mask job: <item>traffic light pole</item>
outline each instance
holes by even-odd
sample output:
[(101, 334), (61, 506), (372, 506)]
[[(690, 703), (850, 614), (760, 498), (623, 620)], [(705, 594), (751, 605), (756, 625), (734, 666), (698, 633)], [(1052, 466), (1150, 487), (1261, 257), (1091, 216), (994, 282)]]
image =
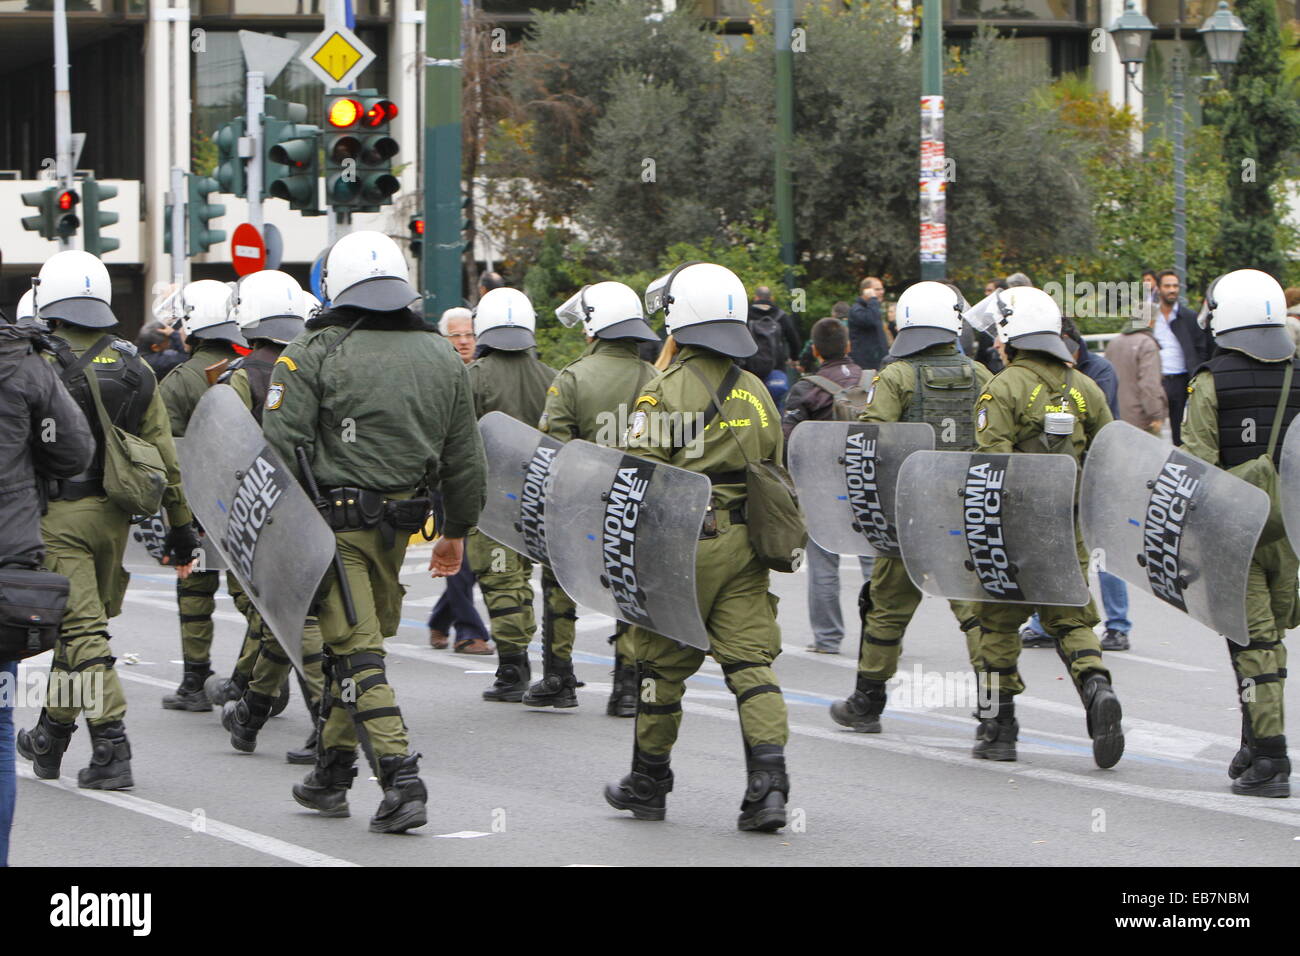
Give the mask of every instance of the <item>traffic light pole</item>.
[[(61, 186), (65, 189), (72, 188), (74, 177), (70, 106), (69, 69), (66, 5), (65, 0), (54, 0), (54, 44), (56, 165), (56, 175)], [(61, 236), (58, 241), (61, 250), (72, 249), (71, 236)]]
[(461, 162), (461, 96), (462, 74), (461, 43), (461, 0), (426, 0), (426, 37), (424, 115), (424, 171), (423, 196), (426, 237), (421, 263), (425, 322), (434, 323), (443, 310), (462, 304)]
[[(921, 22), (923, 111), (927, 100), (933, 103), (935, 97), (940, 105), (937, 116), (931, 111), (932, 120), (942, 119), (942, 65), (943, 45), (942, 0), (923, 0)], [(938, 163), (938, 169), (928, 168), (925, 141), (927, 137), (923, 121), (922, 152), (920, 163), (922, 190), (936, 177), (945, 175), (942, 155), (944, 136), (941, 125), (929, 131), (930, 148), (937, 153), (929, 158), (929, 163)], [(946, 276), (946, 225), (941, 247), (927, 252), (923, 247), (919, 266), (921, 280), (944, 280)], [(920, 201), (923, 218), (928, 208), (933, 218), (935, 198), (932, 193), (928, 198), (923, 195)], [(925, 222), (922, 226), (922, 247), (925, 245)], [(946, 210), (943, 219), (946, 224)]]
[(185, 229), (186, 221), (186, 206), (188, 199), (188, 191), (184, 170), (174, 166), (171, 170), (171, 191), (172, 195), (171, 214), (171, 259), (173, 282), (178, 293), (184, 282), (187, 246)]
[(262, 201), (263, 183), (263, 150), (262, 146), (263, 128), (262, 120), (265, 96), (264, 73), (260, 71), (248, 71), (246, 75), (246, 114), (247, 120), (246, 135), (252, 146), (246, 169), (247, 200), (249, 209), (249, 221), (261, 235), (264, 228)]
[(788, 292), (794, 285), (795, 239), (792, 181), (790, 167), (790, 156), (793, 138), (793, 65), (792, 58), (793, 0), (775, 0), (776, 103), (777, 121), (775, 159), (775, 171), (776, 205), (781, 257), (785, 267), (785, 284)]

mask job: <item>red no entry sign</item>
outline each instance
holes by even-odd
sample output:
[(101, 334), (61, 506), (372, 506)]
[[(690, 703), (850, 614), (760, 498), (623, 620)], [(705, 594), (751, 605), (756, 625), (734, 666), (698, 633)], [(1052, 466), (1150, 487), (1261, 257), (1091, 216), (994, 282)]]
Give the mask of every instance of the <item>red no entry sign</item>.
[(264, 241), (257, 229), (246, 222), (235, 229), (232, 239), (232, 264), (237, 275), (243, 276), (265, 269), (266, 250)]

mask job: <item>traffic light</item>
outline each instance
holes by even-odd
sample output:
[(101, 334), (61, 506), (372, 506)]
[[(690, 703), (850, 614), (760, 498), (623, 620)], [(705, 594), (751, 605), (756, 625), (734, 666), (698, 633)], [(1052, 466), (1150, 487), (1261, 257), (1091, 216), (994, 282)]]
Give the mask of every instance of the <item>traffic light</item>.
[(239, 154), (239, 140), (245, 136), (246, 124), (243, 116), (239, 116), (226, 123), (219, 129), (214, 137), (218, 150), (218, 163), (216, 177), (221, 192), (246, 199), (247, 184), (244, 160)]
[(55, 197), (58, 187), (50, 187), (45, 189), (21, 194), (23, 203), (36, 209), (38, 215), (23, 217), (22, 222), (23, 228), (28, 231), (36, 231), (45, 239), (52, 240), (56, 238), (55, 229)]
[(318, 203), (319, 153), (320, 127), (302, 124), (308, 112), (305, 105), (280, 101), (267, 95), (263, 119), (264, 194), (288, 201), (291, 208), (312, 216), (321, 214)]
[(75, 234), (80, 222), (75, 210), (80, 200), (76, 192), (69, 189), (56, 189), (55, 200), (55, 221), (54, 232), (56, 237), (61, 239), (68, 238)]
[(222, 204), (210, 202), (208, 196), (219, 189), (218, 181), (210, 177), (187, 174), (187, 207), (188, 231), (187, 254), (191, 256), (208, 252), (211, 246), (226, 241), (227, 235), (225, 231), (210, 227), (211, 220), (224, 216), (227, 208)]
[(116, 238), (104, 236), (102, 229), (119, 221), (119, 214), (100, 210), (100, 203), (104, 200), (114, 198), (118, 193), (117, 187), (101, 184), (90, 178), (83, 182), (85, 213), (85, 224), (84, 247), (85, 251), (102, 258), (103, 254), (120, 248), (120, 241)]
[(356, 211), (378, 211), (380, 204), (388, 204), (401, 184), (392, 173), (392, 160), (399, 150), (399, 144), (391, 136), (390, 123), (397, 116), (398, 108), (392, 101), (378, 95), (375, 90), (363, 90), (350, 93), (336, 91), (327, 96), (325, 140), (327, 204)]
[(424, 219), (421, 216), (417, 215), (411, 217), (409, 222), (410, 234), (410, 249), (413, 256), (419, 258), (422, 252), (423, 241), (425, 229)]

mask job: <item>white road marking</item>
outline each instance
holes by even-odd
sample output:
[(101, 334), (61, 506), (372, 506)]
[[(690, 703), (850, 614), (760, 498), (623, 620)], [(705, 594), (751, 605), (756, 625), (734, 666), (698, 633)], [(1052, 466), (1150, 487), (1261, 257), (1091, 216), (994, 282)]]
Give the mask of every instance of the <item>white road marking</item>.
[(459, 831), (451, 833), (432, 835), (436, 838), (465, 839), (470, 839), (480, 837), (489, 836), (492, 834), (485, 832), (468, 830), (466, 831)]
[(1213, 673), (1214, 669), (1201, 666), (1186, 664), (1179, 662), (1148, 657), (1126, 651), (1120, 652), (1111, 652), (1110, 660), (1127, 660), (1150, 665), (1159, 666), (1178, 671), (1204, 673)]
[(76, 795), (146, 816), (302, 866), (355, 867), (360, 864), (323, 854), (317, 851), (207, 817), (202, 820), (202, 829), (195, 829), (196, 819), (192, 813), (125, 793), (79, 789), (72, 778), (61, 777), (57, 780), (42, 780), (36, 777), (30, 766), (20, 762), (17, 769), (20, 777)]

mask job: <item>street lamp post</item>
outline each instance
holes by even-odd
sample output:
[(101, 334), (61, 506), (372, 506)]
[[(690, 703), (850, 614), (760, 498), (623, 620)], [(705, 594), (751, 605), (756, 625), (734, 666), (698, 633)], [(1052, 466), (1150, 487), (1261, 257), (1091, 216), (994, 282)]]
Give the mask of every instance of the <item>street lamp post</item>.
[[(1173, 59), (1172, 130), (1174, 169), (1174, 270), (1179, 277), (1180, 287), (1185, 288), (1186, 268), (1185, 152), (1184, 145), (1184, 89), (1185, 67), (1181, 28), (1185, 13), (1185, 0), (1179, 0), (1178, 18), (1175, 24), (1175, 50)], [(1205, 43), (1209, 59), (1226, 79), (1237, 59), (1246, 27), (1231, 11), (1226, 0), (1220, 0), (1215, 13), (1204, 21), (1198, 30)], [(1125, 101), (1127, 105), (1129, 79), (1145, 60), (1152, 28), (1149, 20), (1136, 9), (1134, 0), (1127, 0), (1125, 12), (1108, 28), (1116, 42), (1126, 72)]]

